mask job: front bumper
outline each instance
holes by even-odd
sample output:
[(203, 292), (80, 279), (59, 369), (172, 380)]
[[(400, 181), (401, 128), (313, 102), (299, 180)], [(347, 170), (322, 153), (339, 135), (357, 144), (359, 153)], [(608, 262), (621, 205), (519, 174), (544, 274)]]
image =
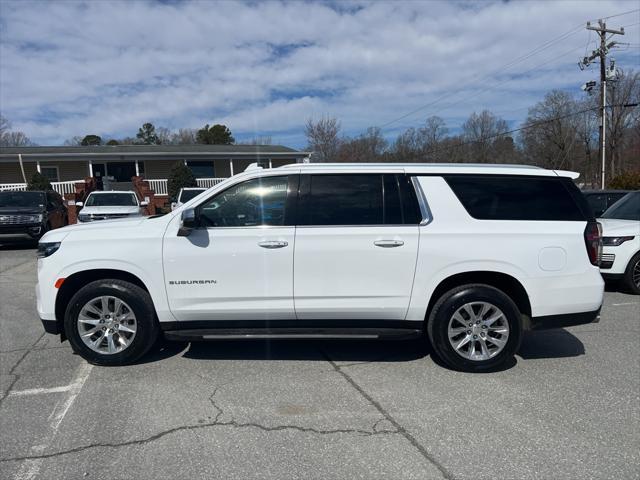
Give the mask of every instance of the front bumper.
[(585, 324), (595, 323), (599, 323), (601, 307), (597, 308), (599, 309), (593, 311), (567, 314), (551, 315), (547, 316), (535, 317), (531, 318), (530, 329), (533, 330), (543, 330), (568, 327)]
[(35, 240), (40, 238), (44, 229), (41, 224), (37, 223), (35, 224), (5, 225), (0, 225), (0, 240), (4, 241)]

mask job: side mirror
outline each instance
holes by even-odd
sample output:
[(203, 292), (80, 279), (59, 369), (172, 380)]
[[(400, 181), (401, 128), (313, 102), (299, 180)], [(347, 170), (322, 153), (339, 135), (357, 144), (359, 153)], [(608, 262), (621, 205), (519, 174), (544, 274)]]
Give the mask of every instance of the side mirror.
[(178, 231), (178, 236), (189, 236), (193, 229), (197, 228), (197, 221), (195, 211), (194, 209), (187, 209), (182, 212), (181, 217), (180, 227)]
[(140, 202), (140, 206), (143, 207), (145, 207), (149, 205), (149, 202), (145, 201), (141, 201), (143, 202)]
[(83, 207), (83, 202), (76, 202), (75, 205), (77, 207)]

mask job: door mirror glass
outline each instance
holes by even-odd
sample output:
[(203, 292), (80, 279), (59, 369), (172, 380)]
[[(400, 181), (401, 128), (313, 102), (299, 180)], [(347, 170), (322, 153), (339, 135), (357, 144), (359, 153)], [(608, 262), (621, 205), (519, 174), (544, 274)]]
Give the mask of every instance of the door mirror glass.
[(181, 217), (180, 227), (178, 231), (178, 236), (189, 236), (192, 231), (197, 227), (197, 223), (196, 214), (194, 209), (187, 209), (182, 212)]
[(77, 207), (81, 207), (83, 206), (83, 202), (76, 202), (75, 205)]
[(143, 207), (145, 207), (149, 205), (149, 203), (145, 201), (141, 201), (143, 202), (140, 202), (140, 206)]

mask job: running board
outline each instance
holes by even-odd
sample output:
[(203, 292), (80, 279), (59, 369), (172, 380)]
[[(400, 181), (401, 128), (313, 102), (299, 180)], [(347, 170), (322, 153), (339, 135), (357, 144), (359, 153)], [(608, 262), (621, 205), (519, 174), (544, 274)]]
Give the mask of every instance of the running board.
[(279, 328), (273, 329), (259, 328), (241, 329), (210, 329), (172, 330), (164, 331), (165, 338), (169, 340), (188, 341), (227, 340), (274, 339), (406, 339), (419, 337), (423, 332), (419, 329), (398, 329), (386, 328), (382, 329), (368, 328), (353, 328), (349, 329), (331, 328), (324, 329), (312, 328)]

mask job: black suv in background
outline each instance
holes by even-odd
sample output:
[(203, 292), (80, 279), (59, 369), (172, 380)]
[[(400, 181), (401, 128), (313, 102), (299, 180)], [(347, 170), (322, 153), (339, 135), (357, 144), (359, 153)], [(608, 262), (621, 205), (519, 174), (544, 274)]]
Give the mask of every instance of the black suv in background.
[(0, 243), (19, 241), (37, 241), (46, 231), (63, 226), (68, 224), (67, 211), (61, 196), (56, 191), (0, 191)]
[(595, 217), (598, 218), (611, 206), (632, 190), (586, 190), (582, 192), (591, 207)]

